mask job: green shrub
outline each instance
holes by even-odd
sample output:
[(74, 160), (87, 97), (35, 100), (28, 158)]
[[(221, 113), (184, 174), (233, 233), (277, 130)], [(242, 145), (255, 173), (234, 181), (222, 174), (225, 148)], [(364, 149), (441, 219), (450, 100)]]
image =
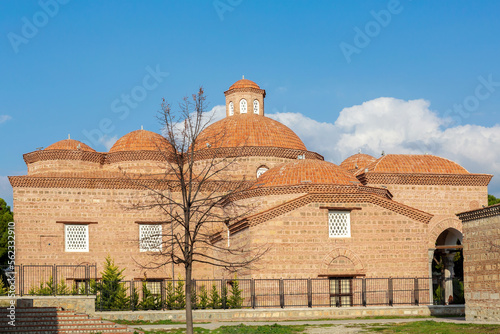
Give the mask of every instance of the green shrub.
[(205, 285), (203, 285), (200, 287), (199, 298), (199, 302), (197, 305), (198, 308), (202, 309), (206, 309), (209, 305), (209, 299), (208, 292)]
[(241, 308), (243, 303), (244, 298), (241, 296), (242, 292), (242, 291), (239, 287), (239, 283), (235, 275), (235, 279), (232, 281), (231, 290), (231, 295), (228, 300), (228, 305), (227, 307), (231, 309)]
[(221, 303), (220, 296), (216, 285), (215, 282), (212, 286), (211, 292), (210, 295), (210, 300), (209, 307), (213, 309), (218, 309), (221, 307)]

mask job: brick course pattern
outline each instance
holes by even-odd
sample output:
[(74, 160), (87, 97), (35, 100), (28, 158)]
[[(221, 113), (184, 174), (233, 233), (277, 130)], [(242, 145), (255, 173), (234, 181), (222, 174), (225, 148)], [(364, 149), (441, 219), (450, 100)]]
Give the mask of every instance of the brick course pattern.
[(464, 240), (464, 285), (466, 304), (466, 320), (500, 321), (500, 231), (500, 204), (484, 208), (457, 214), (463, 223)]

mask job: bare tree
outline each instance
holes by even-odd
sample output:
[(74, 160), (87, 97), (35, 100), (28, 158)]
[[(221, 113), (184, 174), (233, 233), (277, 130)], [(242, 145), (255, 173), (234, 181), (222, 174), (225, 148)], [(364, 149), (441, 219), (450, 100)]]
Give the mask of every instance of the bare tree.
[(209, 138), (202, 134), (212, 119), (206, 116), (207, 112), (206, 98), (201, 87), (197, 94), (193, 94), (192, 98), (184, 98), (177, 111), (173, 111), (168, 103), (164, 100), (158, 118), (163, 127), (163, 135), (168, 143), (168, 148), (159, 149), (164, 155), (166, 163), (165, 171), (161, 179), (155, 178), (129, 178), (130, 182), (138, 184), (148, 192), (147, 200), (140, 199), (133, 205), (133, 209), (158, 209), (164, 217), (163, 223), (168, 225), (168, 229), (162, 229), (162, 250), (154, 256), (152, 261), (143, 267), (148, 268), (158, 268), (171, 263), (184, 266), (186, 283), (185, 288), (187, 333), (193, 333), (191, 280), (193, 271), (193, 264), (197, 262), (224, 268), (231, 271), (248, 266), (265, 253), (267, 249), (253, 249), (242, 244), (237, 245), (221, 242), (213, 243), (213, 236), (229, 228), (231, 224), (242, 219), (252, 211), (251, 207), (238, 205), (230, 198), (250, 188), (253, 183), (244, 179), (228, 178), (229, 172), (238, 167), (235, 157), (226, 157), (220, 152), (218, 143), (224, 140), (225, 133), (218, 133)]

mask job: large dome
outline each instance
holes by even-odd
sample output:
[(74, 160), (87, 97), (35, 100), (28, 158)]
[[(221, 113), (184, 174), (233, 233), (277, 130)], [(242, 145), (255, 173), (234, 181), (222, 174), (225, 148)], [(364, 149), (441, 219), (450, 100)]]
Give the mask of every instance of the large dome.
[(230, 86), (229, 90), (235, 89), (238, 88), (253, 88), (260, 89), (260, 87), (254, 82), (250, 80), (246, 79), (241, 79), (237, 81), (232, 85)]
[(270, 169), (257, 179), (256, 187), (264, 187), (287, 186), (297, 185), (320, 184), (349, 185), (357, 185), (361, 183), (351, 174), (342, 168), (330, 162), (320, 160), (306, 159), (297, 159)]
[(264, 116), (254, 117), (248, 117), (245, 115), (234, 115), (223, 119), (209, 126), (199, 135), (197, 143), (197, 150), (208, 147), (215, 148), (252, 147), (272, 147), (302, 150), (306, 150), (305, 146), (299, 137), (290, 129), (277, 121)]
[(45, 151), (56, 150), (78, 150), (92, 152), (96, 152), (96, 151), (87, 145), (79, 141), (72, 139), (66, 139), (57, 142), (49, 146), (44, 149)]
[[(390, 154), (383, 156), (365, 167), (369, 172), (380, 173), (413, 173), (417, 174), (421, 173), (436, 174), (470, 174), (467, 170), (458, 164), (450, 160), (432, 155), (416, 155), (394, 154)], [(360, 174), (365, 171), (362, 170), (356, 174)]]
[(369, 164), (376, 161), (377, 160), (373, 157), (369, 155), (361, 153), (359, 153), (351, 156), (345, 159), (340, 165), (340, 167), (341, 167), (352, 173), (353, 173), (359, 170), (362, 170)]
[(168, 150), (171, 148), (165, 138), (158, 134), (150, 131), (144, 130), (136, 130), (125, 135), (119, 139), (115, 143), (110, 150), (109, 153), (125, 151), (149, 151)]

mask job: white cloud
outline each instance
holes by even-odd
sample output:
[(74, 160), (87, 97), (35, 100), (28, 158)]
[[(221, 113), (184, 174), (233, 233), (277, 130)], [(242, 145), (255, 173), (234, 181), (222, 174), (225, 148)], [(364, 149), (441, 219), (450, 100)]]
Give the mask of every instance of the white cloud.
[(107, 135), (103, 135), (103, 136), (99, 138), (99, 142), (104, 146), (105, 146), (108, 152), (118, 139), (117, 135), (110, 137)]
[[(500, 175), (500, 124), (489, 127), (466, 125), (446, 128), (450, 120), (441, 118), (429, 108), (431, 103), (423, 99), (406, 101), (394, 98), (382, 97), (358, 105), (342, 109), (338, 118), (330, 123), (320, 123), (299, 113), (276, 113), (266, 115), (290, 127), (304, 142), (308, 149), (322, 154), (325, 158), (338, 164), (350, 155), (354, 154), (361, 148), (364, 152), (378, 158), (383, 150), (388, 153), (422, 154), (427, 153), (447, 158), (460, 164), (473, 173), (483, 173)], [(489, 192), (500, 196), (500, 177), (495, 177), (490, 184)]]
[(1, 124), (11, 119), (12, 119), (12, 117), (8, 115), (0, 115), (0, 124)]
[(13, 198), (13, 191), (7, 176), (0, 176), (0, 198), (4, 199), (11, 208), (12, 210)]

